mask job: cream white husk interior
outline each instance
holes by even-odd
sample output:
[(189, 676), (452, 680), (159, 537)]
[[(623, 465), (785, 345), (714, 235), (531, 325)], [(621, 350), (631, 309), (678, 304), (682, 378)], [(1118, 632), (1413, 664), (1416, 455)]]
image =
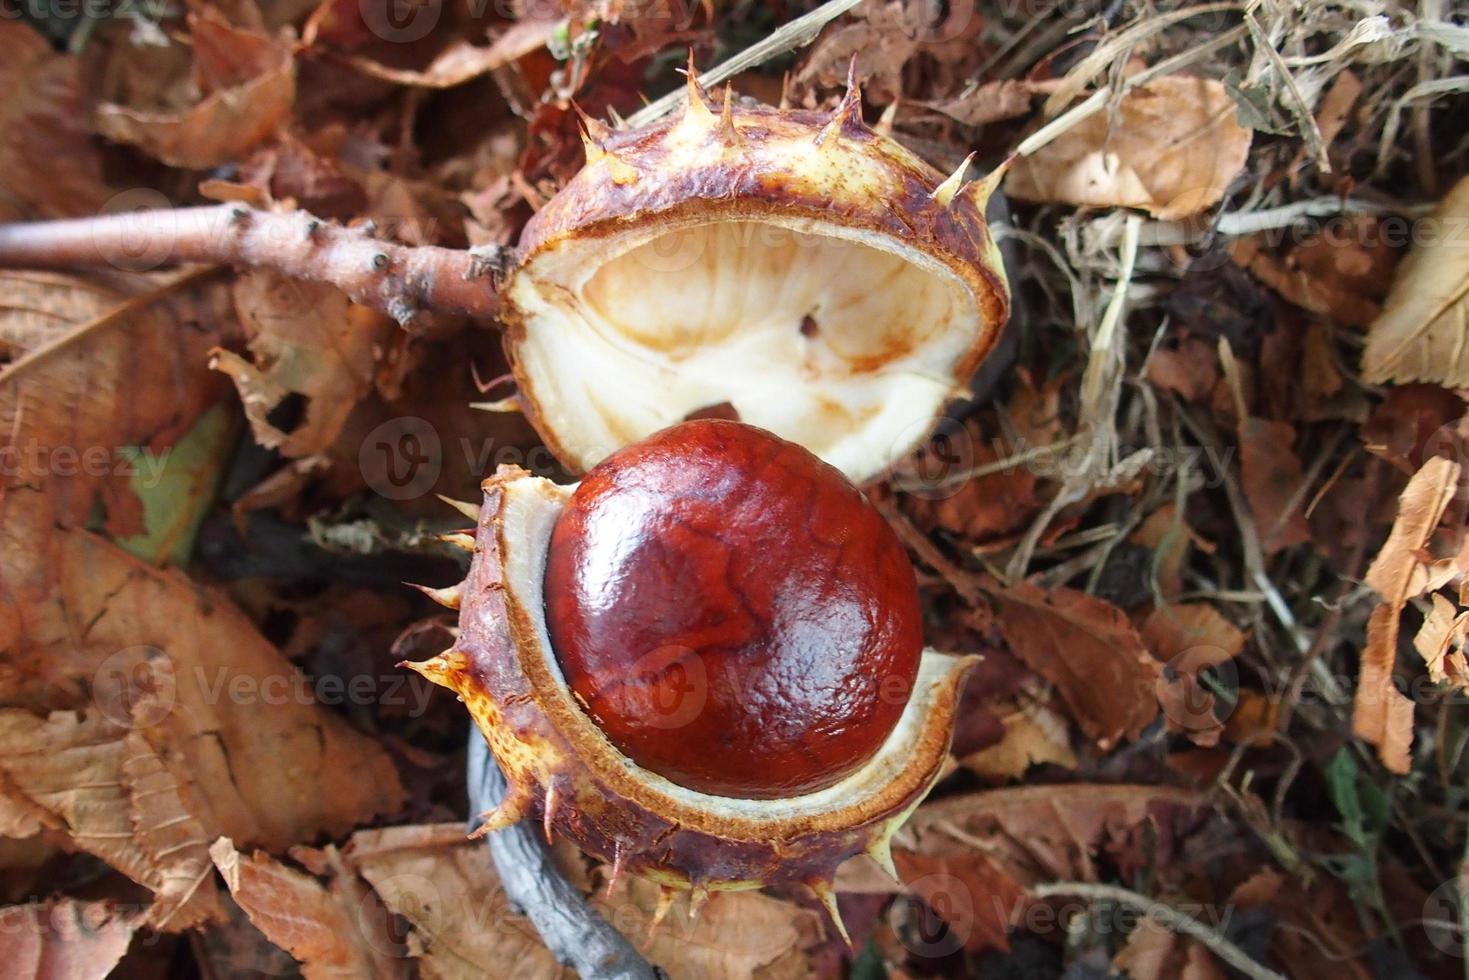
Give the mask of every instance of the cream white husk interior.
[(567, 238), (533, 258), (509, 285), (510, 299), (522, 313), (526, 336), (517, 351), (540, 416), (574, 462), (586, 470), (615, 450), (710, 406), (729, 402), (741, 419), (805, 446), (858, 482), (877, 476), (918, 443), (955, 389), (956, 368), (985, 327), (971, 291), (949, 268), (896, 237), (809, 219), (765, 218), (664, 224), (612, 236)]

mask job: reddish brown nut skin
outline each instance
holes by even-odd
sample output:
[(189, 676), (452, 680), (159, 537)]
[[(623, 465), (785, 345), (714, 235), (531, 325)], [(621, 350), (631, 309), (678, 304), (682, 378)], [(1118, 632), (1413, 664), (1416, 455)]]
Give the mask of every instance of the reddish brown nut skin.
[(921, 616), (912, 564), (886, 521), (842, 475), (803, 448), (750, 425), (724, 420), (697, 420), (676, 425), (614, 454), (587, 474), (552, 530), (545, 581), (546, 610), (553, 650), (570, 687), (609, 740), (635, 763), (690, 789), (718, 796), (783, 799), (838, 782), (876, 752), (899, 718), (913, 689), (922, 643)]

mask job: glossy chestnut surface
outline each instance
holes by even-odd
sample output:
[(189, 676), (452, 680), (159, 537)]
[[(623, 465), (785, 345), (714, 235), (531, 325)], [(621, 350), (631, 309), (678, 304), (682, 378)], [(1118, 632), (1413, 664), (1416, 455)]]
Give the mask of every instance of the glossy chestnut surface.
[(546, 612), (552, 646), (569, 686), (608, 739), (637, 764), (690, 789), (722, 796), (773, 799), (810, 792), (838, 781), (875, 753), (898, 720), (912, 690), (922, 644), (921, 619), (913, 567), (886, 521), (842, 475), (803, 448), (739, 422), (708, 419), (681, 423), (616, 453), (588, 473), (557, 521), (550, 543), (545, 580)]

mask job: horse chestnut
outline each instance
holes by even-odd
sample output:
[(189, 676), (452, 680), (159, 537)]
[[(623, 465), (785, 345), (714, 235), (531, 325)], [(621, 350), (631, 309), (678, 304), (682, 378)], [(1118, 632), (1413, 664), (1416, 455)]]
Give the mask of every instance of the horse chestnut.
[(775, 798), (810, 792), (837, 782), (870, 758), (895, 726), (912, 690), (922, 644), (921, 619), (912, 564), (884, 519), (840, 473), (800, 446), (738, 421), (696, 420), (675, 426), (610, 456), (586, 476), (557, 521), (550, 542), (545, 582), (546, 610), (552, 648), (570, 687), (611, 743), (641, 766), (700, 792), (746, 798)]

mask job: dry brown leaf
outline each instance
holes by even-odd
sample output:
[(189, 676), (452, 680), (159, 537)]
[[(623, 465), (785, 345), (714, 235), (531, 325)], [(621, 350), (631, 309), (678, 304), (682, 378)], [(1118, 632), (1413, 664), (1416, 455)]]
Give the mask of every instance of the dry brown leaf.
[[(1343, 70), (1336, 77), (1322, 98), (1315, 115), (1317, 125), (1323, 145), (1330, 146), (1342, 129), (1364, 88), (1361, 79), (1352, 70)], [(1306, 151), (1304, 145), (1296, 162), (1304, 159)]]
[(1159, 662), (1171, 665), (1176, 671), (1195, 673), (1232, 659), (1242, 651), (1245, 637), (1242, 631), (1226, 619), (1212, 604), (1199, 602), (1174, 604), (1154, 609), (1141, 628), (1141, 639)]
[[(12, 637), (5, 655), (11, 672), (2, 677), (9, 699), (41, 710), (74, 700), (79, 686), (109, 719), (127, 721), (129, 708), (149, 687), (159, 698), (134, 725), (187, 790), (190, 807), (209, 832), (277, 850), (320, 834), (341, 834), (374, 815), (395, 812), (404, 796), (393, 764), (378, 743), (352, 730), (340, 716), (317, 705), (294, 667), (222, 596), (204, 589), (178, 573), (150, 568), (94, 534), (74, 530), (55, 534), (38, 554), (47, 592), (43, 598), (18, 589), (11, 594), (27, 608), (27, 630)], [(79, 642), (72, 623), (90, 624), (85, 639)]]
[[(969, 477), (951, 491), (940, 486), (934, 493), (917, 496), (911, 504), (912, 513), (920, 525), (926, 528), (940, 528), (973, 544), (982, 545), (1015, 533), (1027, 525), (1040, 506), (1036, 491), (1039, 479), (1034, 467), (1022, 463), (1006, 469)], [(1002, 454), (1010, 455), (1005, 449), (987, 441), (978, 441), (973, 456), (973, 466), (985, 466), (997, 462)], [(941, 461), (918, 463), (919, 472), (944, 472), (945, 463)]]
[[(189, 810), (184, 789), (142, 735), (97, 713), (84, 717), (60, 711), (43, 720), (20, 708), (0, 710), (0, 762), (10, 794), (47, 813), (47, 825), (62, 828), (80, 848), (97, 856), (155, 893), (146, 923), (154, 928), (185, 929), (221, 915), (207, 854), (208, 841), (203, 827)], [(144, 700), (136, 706), (145, 713), (156, 712), (158, 703)]]
[(1154, 551), (1154, 560), (1150, 575), (1163, 599), (1173, 600), (1183, 593), (1182, 570), (1192, 548), (1197, 546), (1212, 554), (1212, 546), (1187, 525), (1175, 504), (1168, 502), (1149, 514), (1130, 537), (1128, 542)]
[[(414, 929), (407, 942), (426, 978), (470, 978), (513, 975), (518, 980), (571, 977), (540, 944), (529, 922), (508, 912), (508, 903), (481, 844), (466, 840), (461, 824), (398, 827), (358, 832), (342, 851), (342, 863), (357, 870), (373, 887), (389, 910), (404, 917)], [(647, 946), (645, 940), (658, 899), (657, 885), (625, 875), (609, 896), (598, 894), (592, 902), (610, 922), (644, 950), (646, 956), (674, 977), (699, 977), (708, 980), (790, 980), (811, 975), (805, 951), (822, 939), (821, 917), (814, 912), (755, 893), (723, 893), (713, 896), (695, 920), (687, 917), (687, 897), (681, 897)]]
[(1129, 935), (1123, 949), (1113, 958), (1113, 966), (1132, 980), (1224, 980), (1225, 975), (1206, 948), (1196, 940), (1176, 933), (1153, 915), (1145, 915)]
[(1443, 594), (1435, 592), (1431, 595), (1432, 605), (1414, 639), (1414, 647), (1424, 660), (1431, 680), (1438, 683), (1452, 683), (1461, 690), (1469, 690), (1469, 662), (1464, 651), (1466, 637), (1469, 633), (1469, 612), (1461, 610)]
[(229, 839), (221, 837), (208, 850), (236, 903), (244, 910), (253, 924), (272, 942), (299, 960), (306, 980), (390, 980), (408, 975), (407, 964), (397, 953), (384, 915), (375, 923), (360, 916), (370, 897), (351, 886), (351, 876), (335, 876), (330, 889), (308, 874), (293, 869), (258, 851), (246, 856), (237, 851)]
[(1211, 397), (1221, 378), (1215, 345), (1200, 338), (1186, 337), (1174, 348), (1159, 348), (1149, 356), (1146, 366), (1146, 378), (1155, 386), (1175, 392), (1186, 401), (1204, 404)]
[[(926, 898), (968, 949), (1006, 948), (1006, 931), (1022, 918), (1031, 901), (1025, 889), (1039, 880), (1095, 880), (1098, 870), (1096, 859), (1100, 851), (1123, 846), (1129, 832), (1147, 822), (1207, 807), (1203, 794), (1167, 786), (1073, 784), (1006, 788), (946, 799), (920, 807), (896, 840), (895, 860), (908, 889)], [(854, 861), (838, 875), (839, 890), (868, 870)], [(868, 878), (855, 883), (876, 888), (883, 879)], [(1125, 857), (1119, 852), (1109, 854), (1114, 862)]]
[[(333, 287), (293, 280), (269, 272), (252, 272), (239, 277), (233, 288), (236, 310), (247, 331), (254, 364), (228, 350), (217, 351), (211, 363), (235, 382), (257, 442), (294, 459), (321, 454), (334, 442), (355, 405), (371, 390), (377, 357), (392, 331), (391, 321), (374, 311), (352, 305), (344, 294)], [(269, 422), (268, 414), (292, 393), (308, 398), (303, 420), (287, 434)]]
[(1365, 327), (1378, 316), (1397, 255), (1382, 242), (1385, 236), (1374, 217), (1354, 216), (1348, 221), (1349, 232), (1314, 236), (1281, 256), (1264, 247), (1265, 236), (1237, 239), (1228, 247), (1232, 258), (1259, 281), (1293, 304), (1343, 326)]
[(188, 15), (198, 85), (209, 93), (187, 109), (133, 107), (113, 104), (100, 105), (94, 114), (97, 131), (110, 139), (134, 145), (170, 166), (202, 170), (240, 159), (247, 151), (272, 137), (289, 118), (296, 94), (295, 65), (290, 45), (284, 40), (229, 25), (217, 11), (201, 6)]
[(1411, 769), (1410, 750), (1413, 737), (1414, 702), (1397, 689), (1393, 679), (1399, 624), (1399, 608), (1384, 603), (1373, 610), (1367, 626), (1366, 644), (1360, 655), (1359, 681), (1354, 701), (1352, 724), (1353, 734), (1376, 746), (1383, 765), (1394, 773), (1405, 774)]
[(1469, 226), (1469, 178), (1461, 179), (1445, 196), (1431, 217), (1421, 224), (1427, 239), (1419, 241), (1401, 263), (1380, 315), (1370, 325), (1361, 367), (1366, 380), (1376, 383), (1432, 382), (1450, 388), (1469, 387), (1469, 249), (1466, 245)]
[(509, 903), (493, 871), (482, 844), (466, 840), (462, 824), (404, 826), (358, 832), (342, 850), (342, 861), (365, 878), (389, 911), (406, 919), (412, 929), (407, 948), (427, 980), (468, 980), (491, 976), (513, 977), (517, 980), (568, 980), (573, 974), (556, 963), (525, 919), (509, 914)]
[(6, 301), (0, 309), (0, 360), (14, 360), (63, 338), (79, 326), (106, 314), (134, 297), (165, 286), (174, 276), (145, 276), (119, 272), (98, 272), (83, 278), (75, 275), (42, 271), (0, 270), (0, 290)]
[[(379, 744), (354, 732), (340, 716), (315, 704), (296, 671), (225, 598), (174, 572), (153, 569), (82, 527), (110, 485), (126, 491), (130, 473), (119, 465), (121, 448), (141, 444), (163, 454), (213, 402), (225, 384), (205, 366), (206, 350), (231, 336), (233, 321), (226, 294), (209, 277), (194, 273), (153, 292), (139, 294), (0, 371), (0, 433), (28, 454), (0, 487), (0, 576), (7, 600), (0, 607), (0, 689), (8, 706), (30, 712), (13, 729), (4, 754), (19, 765), (19, 752), (47, 733), (40, 719), (55, 711), (86, 711), (87, 725), (106, 722), (128, 730), (113, 769), (97, 773), (97, 785), (143, 780), (177, 792), (184, 810), (207, 834), (278, 848), (322, 834), (341, 834), (375, 815), (394, 812), (404, 796), (395, 768)], [(156, 800), (118, 809), (119, 819), (139, 819), (120, 839), (119, 867), (147, 881), (149, 848), (165, 851), (179, 842), (164, 831), (181, 815)], [(55, 814), (72, 805), (68, 776), (39, 766), (14, 787)], [(147, 762), (147, 769), (126, 769), (130, 759)]]
[(1359, 432), (1366, 451), (1384, 459), (1409, 477), (1416, 472), (1431, 455), (1444, 455), (1459, 459), (1469, 456), (1469, 418), (1466, 414), (1466, 404), (1459, 396), (1436, 385), (1408, 384), (1390, 388)]
[[(712, 980), (794, 980), (812, 975), (806, 951), (821, 941), (825, 924), (819, 914), (755, 892), (716, 893), (694, 919), (689, 916), (686, 898), (680, 898), (653, 936), (645, 955), (672, 977), (694, 977)], [(645, 880), (624, 875), (610, 896), (596, 898), (595, 904), (614, 926), (636, 944), (644, 942), (658, 898), (659, 887)]]
[(557, 28), (557, 19), (528, 19), (515, 22), (486, 47), (463, 41), (455, 43), (440, 54), (422, 71), (394, 68), (363, 56), (353, 56), (347, 59), (354, 68), (374, 77), (403, 85), (436, 89), (450, 88), (491, 72), (545, 46)]
[(76, 58), (57, 54), (39, 32), (9, 16), (0, 20), (0, 90), (6, 94), (0, 101), (0, 220), (56, 218), (97, 212), (110, 195), (102, 176), (100, 159), (90, 139), (78, 82)]
[(1055, 685), (1081, 729), (1105, 750), (1122, 738), (1135, 739), (1157, 714), (1158, 706), (1154, 690), (1158, 667), (1122, 611), (1106, 602), (1076, 590), (1062, 588), (1046, 593), (1036, 586), (1025, 582), (994, 594), (998, 607), (997, 625), (1009, 646), (1026, 665)]
[(1214, 80), (1174, 75), (1141, 86), (1124, 95), (1116, 113), (1095, 113), (1032, 155), (1016, 161), (1005, 183), (1006, 192), (1019, 199), (1101, 207), (1143, 208), (1162, 220), (1186, 218), (1216, 204), (1245, 164), (1253, 133), (1237, 124), (1235, 105), (1222, 84)]
[(1413, 737), (1414, 702), (1398, 691), (1393, 679), (1401, 611), (1408, 601), (1445, 584), (1456, 572), (1454, 559), (1435, 560), (1425, 552), (1429, 539), (1458, 489), (1460, 464), (1442, 457), (1432, 457), (1411, 478), (1399, 498), (1399, 511), (1387, 540), (1369, 568), (1364, 580), (1386, 600), (1372, 612), (1367, 628), (1366, 643), (1360, 657), (1359, 678), (1352, 719), (1354, 734), (1377, 747), (1382, 763), (1393, 772), (1405, 775), (1411, 768), (1410, 750)]
[(1141, 634), (1144, 642), (1159, 662), (1166, 665), (1158, 680), (1157, 692), (1169, 731), (1185, 733), (1196, 744), (1204, 746), (1216, 745), (1225, 727), (1214, 710), (1215, 696), (1200, 685), (1198, 678), (1200, 672), (1233, 659), (1243, 650), (1244, 634), (1211, 605), (1204, 603), (1183, 603), (1157, 608), (1143, 624)]
[(999, 79), (986, 82), (955, 98), (929, 103), (929, 107), (965, 125), (976, 126), (1027, 115), (1030, 111), (1033, 97), (1047, 87), (1022, 79)]
[(1004, 780), (1022, 777), (1031, 766), (1049, 763), (1068, 768), (1076, 768), (1077, 760), (1070, 743), (1070, 734), (1066, 719), (1046, 704), (1034, 700), (1023, 703), (999, 704), (990, 707), (1004, 726), (1004, 734), (999, 742), (959, 759), (960, 765), (979, 775), (995, 780)]
[(879, 103), (886, 103), (903, 94), (902, 67), (925, 46), (910, 17), (909, 4), (888, 1), (864, 4), (855, 11), (852, 19), (838, 22), (828, 27), (810, 50), (791, 82), (798, 91), (818, 85), (832, 87), (844, 84), (849, 66), (855, 56), (858, 78), (869, 97)]
[(125, 954), (140, 923), (138, 919), (112, 907), (107, 902), (84, 902), (71, 899), (59, 899), (52, 902), (0, 907), (0, 962), (4, 963), (4, 975), (11, 980), (89, 980), (108, 976)]
[(1295, 429), (1288, 423), (1249, 417), (1240, 420), (1238, 434), (1241, 459), (1241, 483), (1264, 551), (1268, 555), (1310, 540), (1310, 531), (1304, 516), (1304, 469), (1294, 449)]
[(1434, 559), (1425, 552), (1429, 539), (1458, 490), (1461, 466), (1456, 462), (1442, 457), (1428, 459), (1400, 494), (1398, 513), (1388, 538), (1367, 571), (1365, 581), (1381, 595), (1394, 610), (1399, 610), (1411, 599), (1439, 588), (1456, 573), (1453, 559)]

